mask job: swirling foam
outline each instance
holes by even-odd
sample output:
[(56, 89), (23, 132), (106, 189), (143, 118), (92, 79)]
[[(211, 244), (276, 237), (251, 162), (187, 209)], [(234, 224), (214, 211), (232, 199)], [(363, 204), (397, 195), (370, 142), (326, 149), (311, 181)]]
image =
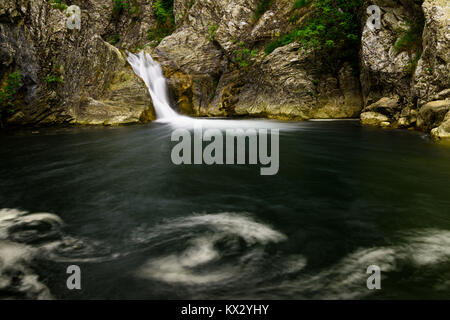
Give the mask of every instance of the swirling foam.
[[(174, 219), (162, 225), (156, 227), (154, 231), (144, 240), (154, 242), (162, 241), (168, 243), (176, 239), (170, 236), (177, 237), (184, 231), (190, 233), (186, 248), (176, 253), (150, 259), (138, 271), (139, 277), (154, 279), (170, 283), (197, 284), (210, 284), (245, 275), (254, 270), (250, 268), (252, 260), (261, 259), (261, 248), (270, 243), (276, 243), (286, 240), (286, 236), (266, 225), (256, 221), (247, 214), (225, 213), (218, 214), (196, 215), (185, 218)], [(220, 263), (224, 255), (232, 256), (237, 254), (238, 260), (235, 264)], [(240, 241), (243, 241), (248, 251), (240, 257)], [(220, 244), (225, 247), (220, 250), (217, 248)], [(208, 271), (200, 270), (205, 267)]]

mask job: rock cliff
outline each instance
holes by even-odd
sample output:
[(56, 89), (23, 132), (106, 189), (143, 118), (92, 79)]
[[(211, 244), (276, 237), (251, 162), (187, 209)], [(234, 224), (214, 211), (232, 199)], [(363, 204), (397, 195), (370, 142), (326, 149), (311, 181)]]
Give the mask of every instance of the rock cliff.
[[(416, 128), (427, 131), (433, 130), (433, 137), (438, 139), (448, 137), (448, 124), (443, 123), (449, 110), (450, 87), (450, 7), (448, 1), (431, 0), (419, 1), (400, 1), (379, 0), (370, 2), (381, 7), (381, 30), (371, 30), (366, 24), (363, 29), (361, 56), (361, 80), (364, 104), (364, 109), (361, 115), (362, 123), (386, 127), (393, 127)], [(363, 20), (368, 20), (368, 14), (364, 13)]]
[[(13, 112), (3, 112), (2, 122), (10, 125), (70, 123), (89, 124), (120, 124), (151, 121), (154, 117), (151, 100), (141, 80), (135, 76), (126, 62), (125, 51), (147, 50), (161, 64), (168, 81), (175, 107), (181, 112), (195, 116), (265, 117), (292, 120), (316, 118), (360, 118), (363, 124), (391, 127), (416, 128), (430, 132), (436, 139), (449, 137), (450, 59), (449, 3), (445, 0), (385, 0), (335, 1), (326, 21), (320, 20), (324, 1), (268, 0), (162, 0), (84, 1), (4, 0), (0, 9), (0, 78), (3, 86), (12, 72), (19, 69), (23, 81), (15, 97)], [(83, 13), (81, 30), (66, 29), (66, 12), (58, 4), (78, 5)], [(381, 9), (380, 29), (371, 29), (367, 23), (372, 13), (366, 9), (374, 4)], [(316, 39), (318, 34), (328, 36), (322, 43)]]

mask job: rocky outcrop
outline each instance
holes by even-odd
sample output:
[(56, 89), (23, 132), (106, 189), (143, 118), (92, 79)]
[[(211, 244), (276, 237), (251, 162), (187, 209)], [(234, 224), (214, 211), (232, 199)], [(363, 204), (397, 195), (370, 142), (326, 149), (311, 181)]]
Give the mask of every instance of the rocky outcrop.
[(450, 6), (448, 0), (425, 0), (422, 6), (425, 18), (425, 24), (423, 36), (423, 52), (419, 61), (417, 67), (414, 77), (414, 83), (413, 87), (414, 93), (418, 100), (418, 105), (420, 106), (430, 101), (450, 98)]
[[(349, 65), (343, 65), (337, 76), (325, 73), (319, 73), (311, 67), (317, 65), (310, 53), (305, 51), (299, 51), (299, 47), (296, 43), (277, 49), (252, 68), (244, 78), (234, 109), (235, 113), (239, 115), (260, 116), (283, 119), (337, 118), (350, 118), (358, 116), (361, 108), (361, 102), (358, 79), (354, 75)], [(212, 108), (223, 107), (219, 104), (212, 104)]]
[(417, 126), (422, 129), (428, 131), (439, 126), (444, 120), (449, 110), (450, 112), (450, 100), (440, 100), (436, 101), (430, 102), (420, 108), (418, 115)]
[(376, 29), (370, 28), (367, 23), (370, 14), (365, 11), (362, 20), (363, 30), (361, 44), (361, 80), (364, 103), (365, 106), (371, 105), (384, 97), (398, 96), (406, 103), (412, 103), (411, 98), (411, 93), (412, 71), (409, 67), (414, 60), (416, 55), (420, 49), (413, 48), (405, 50), (396, 48), (396, 43), (407, 31), (410, 27), (409, 23), (412, 21), (416, 22), (421, 19), (421, 8), (413, 1), (403, 1), (377, 0), (375, 1), (366, 1), (365, 5), (363, 9), (367, 8), (371, 5), (377, 5), (381, 10), (381, 29)]
[[(293, 120), (317, 118), (351, 118), (361, 116), (362, 123), (386, 127), (417, 128), (428, 131), (443, 132), (444, 127), (438, 130), (445, 118), (441, 111), (434, 121), (429, 114), (428, 103), (450, 99), (449, 76), (449, 7), (446, 0), (382, 0), (364, 1), (360, 13), (362, 32), (360, 55), (361, 72), (347, 59), (338, 59), (332, 68), (325, 66), (323, 57), (316, 50), (300, 45), (298, 40), (280, 44), (276, 50), (264, 51), (268, 44), (306, 23), (315, 11), (313, 6), (305, 5), (293, 10), (294, 0), (276, 0), (268, 2), (247, 0), (173, 0), (173, 15), (168, 18), (171, 23), (162, 40), (154, 35), (150, 42), (149, 31), (156, 32), (161, 25), (155, 14), (156, 0), (130, 0), (121, 8), (109, 0), (73, 0), (66, 3), (80, 6), (82, 13), (82, 30), (68, 30), (65, 25), (66, 15), (43, 0), (5, 0), (0, 10), (0, 79), (3, 84), (10, 73), (19, 68), (23, 78), (23, 84), (15, 102), (14, 114), (9, 114), (6, 123), (11, 125), (68, 123), (105, 125), (147, 122), (155, 118), (150, 97), (142, 81), (136, 77), (127, 63), (124, 52), (146, 50), (162, 65), (176, 107), (181, 113), (198, 116), (264, 117)], [(366, 24), (370, 14), (365, 9), (373, 4), (381, 8), (381, 28), (375, 31)]]
[[(381, 7), (382, 13), (381, 21), (382, 25), (380, 30), (372, 30), (365, 24), (362, 39), (361, 62), (362, 66), (361, 82), (364, 102), (365, 106), (361, 115), (361, 123), (380, 126), (417, 128), (426, 131), (433, 131), (433, 137), (445, 137), (446, 126), (442, 123), (448, 110), (446, 99), (450, 97), (450, 33), (450, 8), (447, 1), (434, 0), (416, 1), (396, 1), (380, 0), (370, 2)], [(369, 18), (366, 13), (361, 21), (365, 22)], [(423, 20), (423, 32), (417, 28), (421, 25)]]
[(22, 76), (21, 100), (16, 102), (15, 114), (8, 119), (8, 124), (13, 125), (69, 123), (88, 124), (125, 124), (151, 120), (152, 101), (143, 82), (133, 74), (122, 52), (102, 39), (100, 34), (106, 30), (100, 13), (94, 10), (106, 10), (93, 3), (89, 10), (82, 11), (82, 26), (80, 30), (69, 30), (66, 26), (67, 15), (45, 1), (39, 0), (24, 1), (20, 0), (8, 0), (0, 9), (0, 40), (1, 74), (5, 75), (14, 70), (19, 69)]
[(443, 139), (450, 139), (450, 112), (447, 112), (447, 113), (442, 123), (437, 127), (431, 130), (431, 135), (434, 139), (438, 140)]
[[(336, 74), (318, 71), (321, 63), (312, 52), (303, 51), (298, 44), (292, 44), (278, 49), (266, 56), (263, 51), (264, 46), (274, 38), (292, 29), (290, 18), (294, 1), (274, 1), (265, 13), (257, 20), (255, 13), (259, 2), (244, 0), (222, 1), (197, 1), (189, 8), (186, 1), (175, 1), (175, 12), (179, 27), (175, 33), (164, 39), (152, 53), (162, 65), (180, 109), (188, 113), (200, 116), (245, 116), (297, 120), (316, 118), (349, 118), (358, 116), (362, 106), (359, 80), (349, 65), (343, 65)], [(306, 17), (310, 10), (306, 8), (297, 15), (299, 20)]]

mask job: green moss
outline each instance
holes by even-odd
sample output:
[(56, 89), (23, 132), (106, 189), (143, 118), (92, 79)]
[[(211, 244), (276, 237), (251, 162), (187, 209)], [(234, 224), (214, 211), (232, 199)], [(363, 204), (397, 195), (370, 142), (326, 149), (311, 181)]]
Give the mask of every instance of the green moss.
[(4, 84), (0, 88), (0, 120), (5, 114), (10, 115), (15, 113), (15, 106), (14, 102), (17, 97), (18, 91), (22, 85), (22, 79), (21, 75), (19, 71), (16, 71), (9, 74)]
[(64, 82), (63, 78), (59, 75), (47, 75), (45, 79), (46, 82), (50, 84), (57, 83), (62, 83)]
[(113, 4), (112, 16), (113, 20), (118, 20), (120, 16), (123, 12), (128, 10), (130, 7), (130, 5), (128, 1), (126, 0), (112, 0)]
[(417, 66), (422, 54), (422, 51), (418, 51), (420, 52), (415, 53), (407, 65), (405, 66), (404, 71), (408, 73), (409, 74), (414, 74), (415, 70), (416, 70)]
[(58, 9), (62, 11), (65, 11), (68, 7), (66, 3), (61, 0), (50, 0), (48, 1), (52, 6), (53, 8)]
[(214, 24), (210, 26), (208, 30), (209, 37), (211, 41), (214, 41), (215, 39), (215, 32), (217, 31), (218, 27), (218, 25)]
[(295, 3), (293, 8), (299, 8), (310, 3), (314, 10), (310, 17), (306, 20), (305, 24), (280, 38), (273, 41), (268, 44), (265, 49), (265, 53), (269, 54), (277, 48), (293, 42), (299, 42), (303, 48), (315, 48), (318, 52), (323, 53), (324, 61), (334, 65), (341, 59), (349, 60), (356, 59), (360, 40), (360, 25), (358, 17), (358, 12), (363, 4), (363, 0), (312, 0), (310, 1), (299, 1)]
[(156, 0), (152, 6), (153, 13), (155, 17), (157, 22), (156, 26), (148, 31), (148, 40), (151, 41), (153, 46), (157, 46), (162, 40), (164, 38), (172, 33), (175, 29), (175, 25), (173, 11), (173, 0)]
[(257, 55), (257, 51), (255, 50), (251, 50), (245, 46), (245, 45), (242, 41), (239, 43), (239, 47), (238, 49), (233, 51), (234, 59), (235, 62), (242, 68), (246, 68), (250, 66), (252, 62), (251, 58)]
[(120, 41), (120, 36), (119, 34), (115, 34), (113, 35), (112, 35), (108, 42), (112, 45), (116, 46), (115, 45)]
[(422, 35), (424, 27), (424, 21), (423, 17), (413, 21), (408, 21), (408, 28), (399, 38), (396, 42), (394, 46), (395, 51), (398, 53), (405, 51), (412, 53), (413, 52), (418, 52), (422, 50)]
[(123, 14), (127, 14), (132, 17), (131, 18), (135, 19), (139, 17), (141, 11), (136, 0), (112, 0), (113, 4), (112, 15), (111, 14), (112, 20), (117, 21), (120, 17)]
[(259, 0), (259, 3), (255, 11), (253, 18), (253, 23), (259, 20), (264, 13), (269, 9), (272, 4), (273, 1), (271, 0)]
[(311, 3), (313, 1), (311, 0), (296, 0), (294, 4), (293, 5), (292, 10), (300, 9), (301, 8), (305, 7)]
[(280, 38), (270, 42), (266, 47), (265, 50), (266, 55), (267, 55), (274, 51), (276, 48), (284, 46), (293, 42), (296, 40), (296, 35), (295, 31), (288, 34), (284, 35)]

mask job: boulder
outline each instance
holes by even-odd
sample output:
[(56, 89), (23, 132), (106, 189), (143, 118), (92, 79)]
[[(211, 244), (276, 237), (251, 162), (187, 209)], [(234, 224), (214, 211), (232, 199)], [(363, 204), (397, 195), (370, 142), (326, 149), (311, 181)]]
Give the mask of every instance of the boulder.
[(431, 130), (431, 129), (439, 126), (443, 122), (446, 115), (450, 109), (450, 100), (440, 100), (436, 101), (430, 102), (420, 108), (418, 115), (417, 123), (417, 127), (426, 130)]
[(364, 125), (378, 126), (385, 127), (390, 125), (389, 118), (383, 114), (371, 111), (367, 112), (364, 112), (360, 115), (361, 119), (361, 123)]
[(431, 130), (431, 135), (434, 139), (438, 140), (445, 139), (450, 139), (450, 110), (445, 117), (443, 122), (440, 125), (440, 126)]

